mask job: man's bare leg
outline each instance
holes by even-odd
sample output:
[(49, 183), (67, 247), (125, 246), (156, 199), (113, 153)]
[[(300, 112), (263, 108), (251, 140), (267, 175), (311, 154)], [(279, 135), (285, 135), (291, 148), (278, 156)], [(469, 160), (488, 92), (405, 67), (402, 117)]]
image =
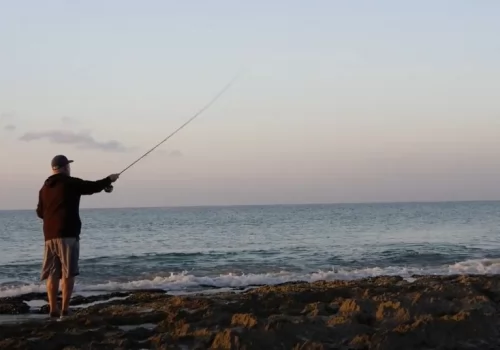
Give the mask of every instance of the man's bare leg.
[(59, 279), (51, 276), (47, 278), (47, 292), (50, 310), (50, 314), (59, 313), (58, 301), (59, 283)]
[(69, 306), (70, 301), (74, 287), (75, 280), (73, 276), (69, 278), (64, 278), (63, 277), (62, 282), (62, 312), (67, 313)]

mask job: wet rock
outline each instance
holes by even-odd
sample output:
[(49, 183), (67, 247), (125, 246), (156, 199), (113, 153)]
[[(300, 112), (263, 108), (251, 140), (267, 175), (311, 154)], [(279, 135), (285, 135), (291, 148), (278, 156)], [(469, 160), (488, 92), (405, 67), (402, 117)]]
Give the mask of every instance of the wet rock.
[(49, 314), (50, 310), (50, 308), (49, 304), (44, 304), (46, 305), (41, 306), (37, 313), (44, 314)]
[(114, 298), (121, 298), (126, 297), (130, 295), (130, 293), (122, 292), (114, 292), (116, 293), (112, 293), (106, 294), (87, 297), (86, 297), (79, 295), (72, 297), (71, 302), (70, 300), (70, 305), (73, 306), (88, 304), (94, 303), (96, 302), (108, 300)]
[(21, 314), (25, 314), (30, 312), (30, 308), (29, 305), (21, 301), (11, 301), (13, 302), (8, 302), (0, 303), (0, 314), (8, 314), (12, 315)]
[[(397, 277), (381, 277), (352, 281), (318, 282), (312, 283), (298, 282), (250, 289), (245, 292), (190, 296), (171, 296), (160, 290), (123, 292), (85, 298), (75, 296), (71, 305), (82, 305), (97, 301), (102, 303), (82, 308), (73, 316), (61, 322), (38, 321), (12, 325), (0, 324), (0, 348), (4, 349), (148, 349), (152, 348), (181, 349), (364, 349), (372, 350), (413, 349), (500, 349), (500, 276), (421, 276), (410, 282)], [(1, 300), (0, 309), (27, 311), (26, 296)], [(108, 300), (114, 297), (122, 298), (118, 300)], [(31, 295), (38, 300), (40, 295)]]
[(12, 297), (6, 297), (0, 298), (0, 303), (17, 301), (19, 302), (35, 300), (47, 300), (47, 294), (45, 293), (36, 293), (32, 292), (34, 293), (27, 293), (20, 295)]

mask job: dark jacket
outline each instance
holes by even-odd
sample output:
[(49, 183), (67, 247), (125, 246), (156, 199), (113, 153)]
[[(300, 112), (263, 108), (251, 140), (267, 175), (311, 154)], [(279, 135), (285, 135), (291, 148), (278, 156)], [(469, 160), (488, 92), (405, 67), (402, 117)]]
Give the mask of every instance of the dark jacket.
[(88, 181), (62, 174), (56, 174), (47, 178), (39, 192), (39, 200), (36, 212), (39, 218), (43, 219), (43, 229), (45, 240), (49, 240), (55, 238), (74, 237), (79, 238), (81, 230), (81, 222), (79, 212), (80, 199), (81, 195), (90, 195), (100, 192), (110, 185), (111, 181), (108, 177), (97, 181)]

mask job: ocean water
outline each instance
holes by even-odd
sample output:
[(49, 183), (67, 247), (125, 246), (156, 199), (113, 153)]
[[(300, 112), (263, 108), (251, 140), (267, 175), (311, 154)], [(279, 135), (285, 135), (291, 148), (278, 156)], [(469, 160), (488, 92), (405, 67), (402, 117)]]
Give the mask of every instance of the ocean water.
[[(299, 280), (307, 281), (345, 279), (355, 279), (369, 276), (388, 275), (410, 276), (414, 274), (494, 274), (500, 272), (500, 202), (459, 202), (443, 203), (264, 206), (120, 209), (81, 209), (82, 221), (80, 275), (74, 292), (82, 294), (148, 288), (162, 288), (173, 293), (187, 293), (196, 291), (240, 288)], [(0, 211), (0, 297), (45, 290), (39, 279), (43, 250), (42, 223), (32, 211)]]

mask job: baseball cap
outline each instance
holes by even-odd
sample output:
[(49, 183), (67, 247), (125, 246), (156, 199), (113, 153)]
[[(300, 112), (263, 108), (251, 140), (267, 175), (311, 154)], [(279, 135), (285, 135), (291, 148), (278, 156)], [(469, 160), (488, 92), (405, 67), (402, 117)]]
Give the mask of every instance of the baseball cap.
[(68, 158), (66, 156), (62, 155), (57, 155), (52, 159), (51, 164), (53, 170), (58, 169), (67, 165), (73, 162), (73, 160), (68, 160)]

